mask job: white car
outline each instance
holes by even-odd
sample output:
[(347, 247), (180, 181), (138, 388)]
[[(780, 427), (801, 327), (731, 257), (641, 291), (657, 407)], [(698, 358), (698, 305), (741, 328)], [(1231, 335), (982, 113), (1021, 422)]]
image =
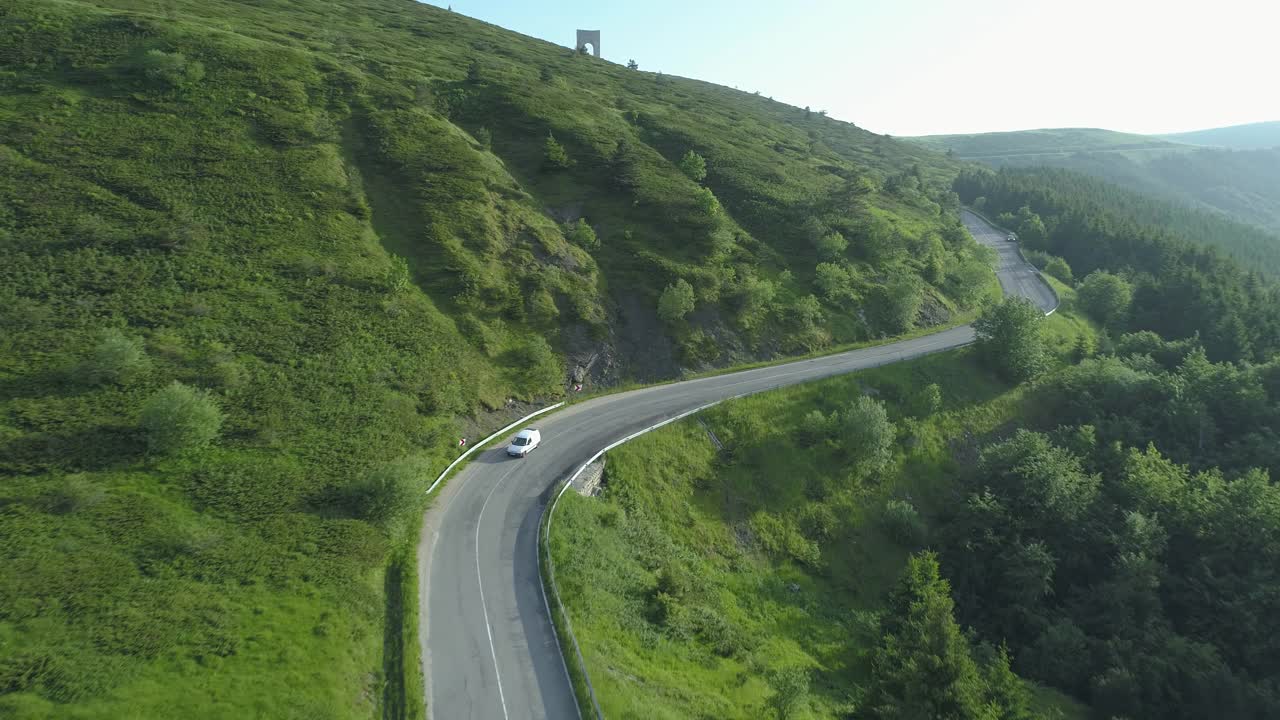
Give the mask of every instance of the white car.
[(540, 433), (536, 428), (527, 428), (518, 432), (507, 448), (507, 454), (511, 456), (523, 458), (539, 446), (541, 438)]

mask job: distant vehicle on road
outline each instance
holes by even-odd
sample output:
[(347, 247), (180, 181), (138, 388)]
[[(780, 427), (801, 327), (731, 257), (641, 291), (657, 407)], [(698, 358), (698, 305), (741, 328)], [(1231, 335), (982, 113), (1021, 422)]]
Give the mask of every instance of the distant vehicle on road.
[(1016, 235), (1010, 233), (1007, 237), (1007, 241), (1010, 242), (1016, 242), (1017, 240)]
[(507, 448), (507, 454), (510, 456), (523, 458), (539, 446), (541, 439), (540, 432), (535, 428), (526, 428), (518, 433)]

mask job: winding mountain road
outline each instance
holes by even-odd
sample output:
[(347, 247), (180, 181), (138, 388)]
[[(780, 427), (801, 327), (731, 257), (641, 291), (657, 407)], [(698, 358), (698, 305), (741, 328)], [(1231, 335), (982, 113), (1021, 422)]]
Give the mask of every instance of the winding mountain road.
[[(625, 436), (686, 411), (720, 400), (905, 360), (966, 345), (975, 339), (972, 327), (962, 326), (914, 339), (812, 359), (620, 393), (581, 402), (529, 423), (542, 431), (542, 446), (523, 460), (506, 457), (503, 446), (481, 451), (442, 489), (426, 516), (418, 554), (421, 605), (425, 622), (420, 633), (429, 717), (437, 720), (535, 718), (576, 718), (579, 714), (542, 593), (538, 564), (537, 528), (553, 487), (600, 449)], [(966, 211), (963, 220), (975, 238), (1000, 253), (999, 278), (1005, 293), (1029, 297), (1048, 313), (1057, 306), (1056, 296), (1035, 271), (1024, 263), (1006, 235)]]

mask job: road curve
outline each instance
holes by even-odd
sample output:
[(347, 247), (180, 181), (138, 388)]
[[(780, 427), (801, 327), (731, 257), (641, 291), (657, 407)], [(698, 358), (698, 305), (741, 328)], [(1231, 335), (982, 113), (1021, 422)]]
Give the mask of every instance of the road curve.
[[(553, 486), (607, 444), (687, 410), (719, 400), (905, 360), (966, 345), (975, 339), (972, 327), (962, 326), (914, 339), (834, 355), (610, 395), (579, 403), (531, 423), (542, 431), (542, 446), (524, 459), (508, 459), (500, 447), (479, 452), (439, 493), (425, 520), (418, 550), (420, 604), (425, 622), (420, 632), (429, 717), (439, 720), (578, 717), (578, 711), (540, 587), (537, 534), (541, 517)], [(1006, 293), (1028, 296), (1047, 312), (1057, 306), (1055, 296), (1000, 232), (967, 211), (962, 219), (976, 239), (1000, 251), (1000, 282)]]

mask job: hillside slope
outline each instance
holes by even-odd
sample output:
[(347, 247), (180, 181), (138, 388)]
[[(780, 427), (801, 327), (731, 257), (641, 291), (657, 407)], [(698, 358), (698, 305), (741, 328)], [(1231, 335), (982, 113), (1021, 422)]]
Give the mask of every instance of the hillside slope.
[(808, 350), (949, 322), (974, 307), (994, 279), (987, 261), (957, 222), (950, 161), (936, 154), (775, 102), (707, 84), (634, 71), (407, 0), (200, 2), (16, 0), (0, 5), (0, 466), (0, 715), (24, 717), (200, 716), (357, 717), (405, 712), (404, 667), (416, 667), (399, 628), (413, 623), (402, 552), (416, 524), (424, 485), (453, 456), (458, 437), (523, 407), (562, 395), (572, 376), (601, 384)]

